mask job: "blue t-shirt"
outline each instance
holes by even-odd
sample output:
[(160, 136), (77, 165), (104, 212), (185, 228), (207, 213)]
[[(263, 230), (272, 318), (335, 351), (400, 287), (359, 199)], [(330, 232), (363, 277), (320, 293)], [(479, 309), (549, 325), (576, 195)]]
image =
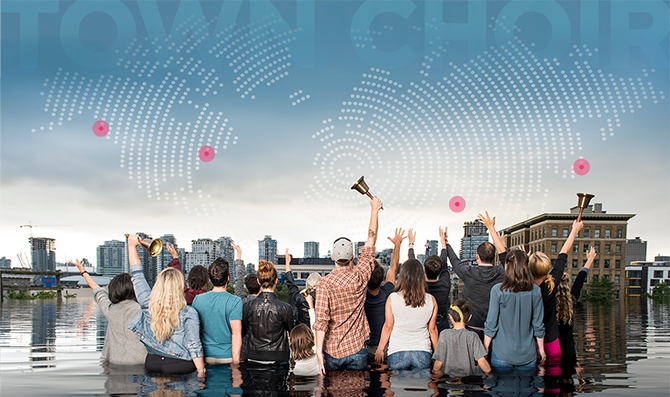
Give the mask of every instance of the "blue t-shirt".
[(192, 307), (196, 309), (199, 315), (201, 327), (201, 339), (204, 350), (205, 357), (218, 358), (223, 359), (232, 358), (232, 330), (230, 325), (230, 321), (239, 320), (241, 321), (243, 317), (243, 304), (242, 299), (227, 292), (217, 292), (211, 291), (204, 294), (197, 295), (193, 302)]
[(385, 322), (385, 306), (389, 295), (393, 292), (395, 287), (392, 282), (386, 282), (380, 289), (377, 295), (373, 295), (368, 291), (366, 291), (366, 300), (364, 306), (370, 329), (369, 342), (367, 343), (371, 346), (375, 346), (379, 344), (382, 329)]

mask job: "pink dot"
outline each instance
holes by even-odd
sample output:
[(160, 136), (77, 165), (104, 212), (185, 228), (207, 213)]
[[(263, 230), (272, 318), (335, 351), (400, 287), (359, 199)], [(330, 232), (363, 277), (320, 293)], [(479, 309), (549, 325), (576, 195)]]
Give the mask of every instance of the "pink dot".
[(107, 122), (103, 120), (97, 120), (93, 125), (92, 129), (95, 135), (99, 137), (103, 137), (107, 135), (109, 131), (109, 126)]
[(582, 176), (587, 174), (590, 170), (590, 165), (588, 161), (584, 159), (579, 159), (574, 162), (573, 167), (574, 172), (578, 175)]
[(460, 196), (453, 196), (449, 202), (449, 206), (452, 211), (455, 212), (462, 212), (465, 208), (466, 204), (464, 199)]
[(211, 146), (205, 145), (199, 149), (199, 153), (198, 154), (201, 161), (205, 162), (209, 162), (213, 160), (215, 156), (215, 152), (213, 148)]

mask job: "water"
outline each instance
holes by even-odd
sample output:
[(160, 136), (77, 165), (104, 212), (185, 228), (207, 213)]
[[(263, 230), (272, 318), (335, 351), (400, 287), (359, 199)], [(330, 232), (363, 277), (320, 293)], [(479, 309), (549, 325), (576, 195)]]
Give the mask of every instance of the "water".
[(208, 366), (207, 379), (203, 383), (194, 376), (172, 377), (146, 375), (142, 367), (118, 368), (103, 367), (99, 359), (105, 336), (106, 320), (100, 313), (88, 290), (78, 290), (78, 297), (73, 299), (33, 301), (5, 301), (0, 311), (0, 393), (4, 396), (79, 396), (137, 395), (146, 396), (244, 395), (333, 395), (360, 396), (511, 395), (537, 395), (561, 392), (565, 395), (599, 392), (609, 395), (668, 396), (670, 381), (670, 306), (656, 304), (646, 300), (618, 302), (610, 307), (583, 306), (576, 310), (574, 327), (579, 356), (578, 367), (560, 376), (551, 369), (537, 373), (479, 378), (453, 379), (449, 377), (437, 378), (427, 373), (397, 374), (373, 365), (369, 371), (333, 372), (322, 378), (296, 378), (281, 370), (242, 367), (233, 371), (228, 365)]

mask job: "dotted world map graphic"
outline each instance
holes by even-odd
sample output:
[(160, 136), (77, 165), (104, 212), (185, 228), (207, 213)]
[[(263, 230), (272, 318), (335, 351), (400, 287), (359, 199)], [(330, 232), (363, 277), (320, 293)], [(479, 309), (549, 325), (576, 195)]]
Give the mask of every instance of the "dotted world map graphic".
[[(438, 70), (431, 65), (446, 54), (446, 43), (422, 60), (420, 71), (395, 76), (394, 72), (373, 67), (361, 74), (361, 79), (328, 118), (303, 135), (314, 143), (315, 153), (304, 155), (315, 171), (311, 180), (305, 182), (304, 205), (323, 203), (340, 209), (368, 205), (350, 186), (363, 174), (373, 194), (383, 197), (386, 207), (419, 209), (438, 206), (455, 212), (493, 202), (504, 212), (519, 213), (532, 197), (548, 197), (547, 173), (568, 179), (587, 175), (592, 166), (582, 147), (582, 137), (594, 129), (581, 130), (580, 119), (598, 119), (602, 141), (613, 138), (625, 115), (665, 99), (665, 93), (656, 90), (647, 77), (656, 70), (641, 70), (638, 77), (622, 77), (591, 67), (589, 60), (598, 49), (574, 46), (565, 60), (536, 58), (531, 45), (511, 41), (490, 49), (462, 64), (449, 63)], [(94, 77), (60, 69), (44, 83), (44, 111), (53, 120), (31, 131), (53, 130), (81, 115), (90, 119), (92, 133), (119, 149), (119, 166), (148, 200), (168, 201), (182, 206), (186, 214), (211, 218), (235, 210), (213, 204), (210, 194), (193, 182), (193, 175), (203, 167), (216, 167), (218, 157), (246, 136), (236, 129), (235, 112), (215, 111), (218, 97), (235, 95), (248, 102), (268, 93), (280, 79), (292, 82), (282, 96), (294, 108), (313, 98), (294, 77), (299, 74), (292, 62), (291, 45), (298, 31), (281, 29), (280, 19), (273, 15), (259, 24), (227, 27), (215, 35), (215, 44), (204, 50), (225, 61), (221, 68), (205, 68), (196, 51), (210, 37), (209, 28), (218, 19), (190, 18), (177, 26), (177, 37), (135, 39), (121, 52), (114, 71)], [(372, 31), (364, 38), (352, 30), (352, 42), (357, 46), (373, 46), (382, 32)], [(492, 20), (491, 29), (510, 29), (500, 21)], [(159, 52), (168, 60), (161, 62), (153, 58)], [(422, 29), (435, 28), (428, 22)], [(345, 220), (347, 215), (331, 215)]]

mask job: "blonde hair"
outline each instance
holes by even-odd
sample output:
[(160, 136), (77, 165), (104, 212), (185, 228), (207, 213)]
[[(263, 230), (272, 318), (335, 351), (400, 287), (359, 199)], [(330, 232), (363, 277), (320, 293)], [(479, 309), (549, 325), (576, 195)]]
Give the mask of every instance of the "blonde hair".
[(573, 320), (573, 298), (570, 286), (570, 278), (568, 274), (564, 273), (559, 284), (556, 296), (556, 301), (557, 319), (559, 324), (572, 324)]
[(187, 305), (184, 295), (184, 278), (182, 273), (174, 268), (165, 268), (157, 277), (149, 298), (149, 312), (151, 320), (151, 329), (159, 343), (162, 343), (170, 337), (175, 329), (180, 325), (179, 314)]
[(553, 292), (555, 285), (554, 277), (549, 274), (551, 270), (551, 264), (550, 260), (547, 255), (541, 252), (534, 252), (529, 258), (528, 263), (529, 269), (531, 274), (534, 279), (543, 279), (543, 282), (547, 283), (549, 293)]
[(292, 329), (290, 333), (289, 344), (294, 360), (301, 360), (315, 355), (314, 349), (315, 343), (314, 332), (304, 324), (299, 324)]

